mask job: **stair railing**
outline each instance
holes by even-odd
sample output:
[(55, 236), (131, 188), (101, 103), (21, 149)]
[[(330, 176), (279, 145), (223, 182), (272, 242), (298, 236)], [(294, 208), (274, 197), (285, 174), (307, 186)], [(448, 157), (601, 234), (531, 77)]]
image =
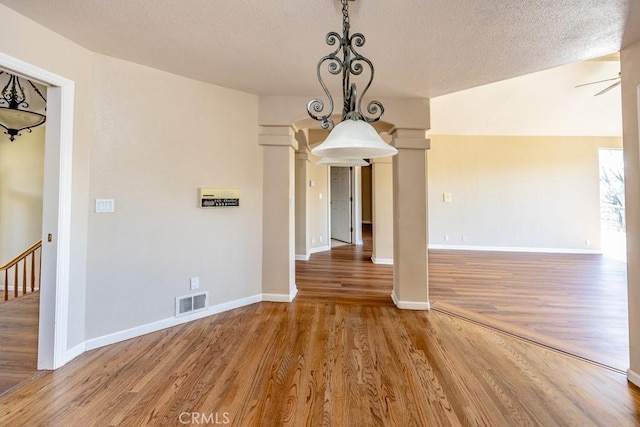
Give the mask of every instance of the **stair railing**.
[(41, 274), (41, 253), (42, 241), (39, 241), (4, 266), (0, 268), (0, 272), (4, 271), (4, 301), (9, 300), (11, 293), (16, 298), (40, 290)]

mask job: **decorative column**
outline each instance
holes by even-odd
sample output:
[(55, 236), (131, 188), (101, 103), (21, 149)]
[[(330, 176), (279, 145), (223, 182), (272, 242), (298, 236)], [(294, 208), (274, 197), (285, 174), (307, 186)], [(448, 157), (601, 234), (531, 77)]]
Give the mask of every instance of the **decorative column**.
[(640, 41), (621, 51), (622, 100), (623, 146), (625, 165), (625, 182), (627, 250), (628, 303), (630, 364), (627, 374), (628, 380), (640, 387)]
[(310, 161), (310, 154), (305, 151), (302, 152), (298, 151), (295, 154), (295, 260), (308, 260), (310, 255), (310, 248), (308, 234), (308, 228), (310, 212), (308, 184), (309, 179), (308, 168)]
[(371, 159), (372, 169), (372, 226), (373, 236), (372, 261), (376, 264), (384, 264), (393, 265), (393, 170), (391, 157), (378, 158)]
[(427, 196), (427, 174), (426, 151), (430, 146), (424, 129), (397, 129), (393, 136), (393, 145), (400, 151), (393, 158), (393, 253), (394, 279), (392, 297), (397, 307), (403, 309), (426, 310), (430, 308), (428, 296), (428, 277), (427, 254), (428, 235)]
[(297, 148), (297, 144), (293, 130), (290, 126), (260, 126), (259, 144), (263, 146), (263, 237), (262, 241), (263, 251), (262, 269), (263, 301), (289, 302), (293, 300), (297, 291), (295, 284), (295, 176), (294, 153)]

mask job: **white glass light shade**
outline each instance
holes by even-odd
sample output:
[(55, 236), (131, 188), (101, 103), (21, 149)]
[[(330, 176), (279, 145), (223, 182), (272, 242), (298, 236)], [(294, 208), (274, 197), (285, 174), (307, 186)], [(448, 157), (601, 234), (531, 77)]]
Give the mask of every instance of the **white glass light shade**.
[(38, 126), (46, 120), (45, 116), (38, 113), (16, 109), (12, 109), (3, 107), (0, 110), (0, 125), (7, 129), (14, 129), (19, 130)]
[(358, 166), (362, 167), (367, 166), (370, 164), (366, 161), (361, 159), (345, 159), (327, 158), (323, 158), (316, 163), (317, 165), (334, 166), (347, 166), (345, 167)]
[(330, 133), (326, 140), (311, 151), (315, 156), (338, 159), (355, 159), (374, 158), (392, 156), (397, 154), (397, 149), (385, 143), (373, 127), (368, 123), (362, 120), (355, 120), (347, 119), (337, 124)]

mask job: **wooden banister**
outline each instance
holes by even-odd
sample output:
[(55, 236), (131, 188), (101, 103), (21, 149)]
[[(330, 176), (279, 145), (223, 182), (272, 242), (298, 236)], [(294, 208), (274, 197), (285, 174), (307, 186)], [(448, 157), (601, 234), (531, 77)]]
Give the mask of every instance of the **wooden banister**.
[[(41, 276), (40, 272), (41, 266), (41, 253), (42, 241), (39, 241), (30, 247), (5, 265), (0, 268), (0, 270), (4, 270), (4, 299), (6, 302), (9, 298), (10, 273), (8, 272), (13, 268), (13, 297), (15, 298), (40, 289), (40, 282)], [(36, 258), (39, 259), (36, 265)], [(28, 262), (29, 257), (31, 258)]]

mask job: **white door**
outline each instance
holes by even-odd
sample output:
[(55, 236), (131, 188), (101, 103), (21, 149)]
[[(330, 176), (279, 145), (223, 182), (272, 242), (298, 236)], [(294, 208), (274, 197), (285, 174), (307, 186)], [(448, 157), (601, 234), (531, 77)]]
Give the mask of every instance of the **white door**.
[(330, 167), (331, 179), (331, 238), (348, 243), (352, 243), (351, 223), (351, 175), (349, 167)]

